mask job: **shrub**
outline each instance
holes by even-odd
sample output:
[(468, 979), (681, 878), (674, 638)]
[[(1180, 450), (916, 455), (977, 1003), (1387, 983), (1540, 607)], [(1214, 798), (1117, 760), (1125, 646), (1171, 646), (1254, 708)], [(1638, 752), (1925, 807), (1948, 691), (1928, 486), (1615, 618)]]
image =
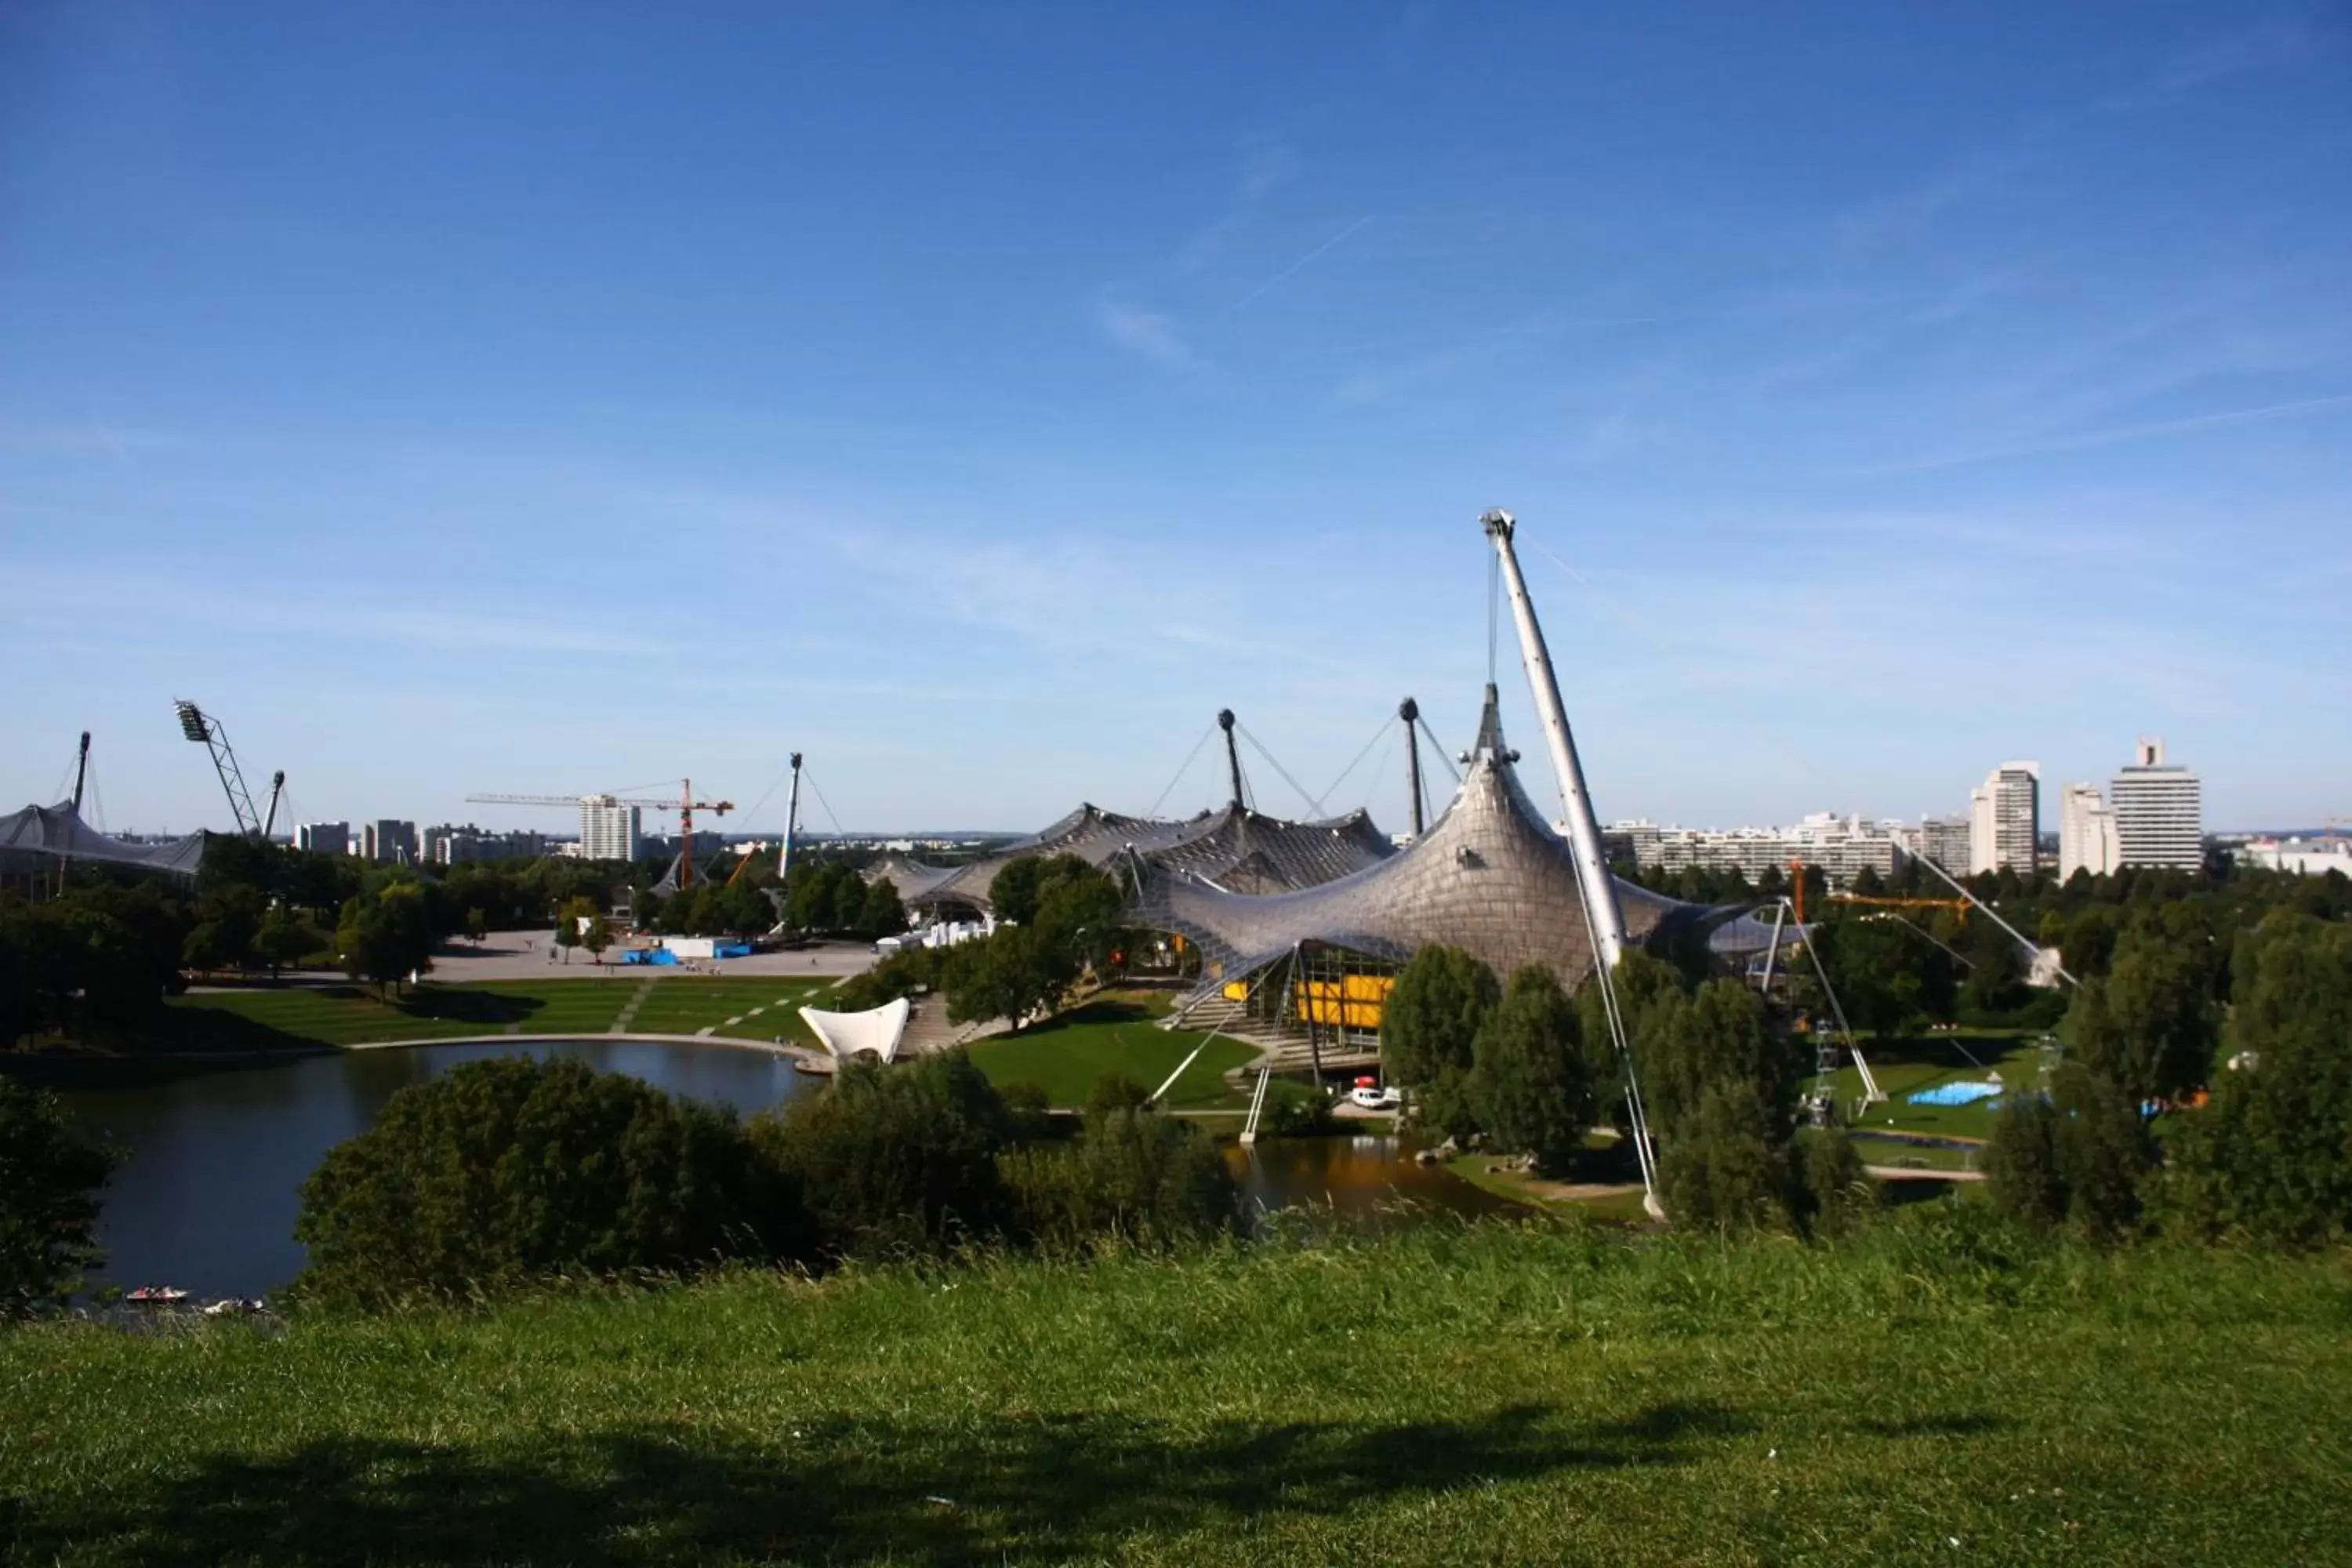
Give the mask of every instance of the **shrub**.
[(1792, 1205), (1786, 1136), (1775, 1137), (1775, 1122), (1755, 1081), (1733, 1077), (1708, 1085), (1673, 1136), (1664, 1141), (1660, 1157), (1660, 1179), (1668, 1212), (1677, 1224), (1737, 1228), (1770, 1225), (1786, 1216)]
[(1835, 1237), (1850, 1231), (1881, 1204), (1881, 1195), (1862, 1158), (1843, 1128), (1831, 1127), (1801, 1129), (1791, 1144), (1796, 1192), (1802, 1208), (1801, 1222), (1811, 1234)]
[(88, 1144), (76, 1132), (56, 1095), (0, 1076), (0, 1320), (29, 1315), (59, 1303), (81, 1285), (80, 1273), (103, 1260), (93, 1241), (100, 1207), (99, 1196), (121, 1156), (114, 1151)]
[(1997, 1114), (1985, 1157), (1989, 1189), (1995, 1205), (2014, 1218), (2041, 1226), (2063, 1223), (2095, 1239), (2112, 1239), (2128, 1233), (2140, 1220), (2139, 1187), (2153, 1162), (2153, 1146), (2135, 1101), (2101, 1075), (2071, 1061), (2053, 1073), (2048, 1097), (2022, 1090), (2009, 1095)]
[(817, 1246), (835, 1257), (940, 1251), (1002, 1229), (1010, 1207), (996, 1160), (1013, 1136), (1013, 1115), (1001, 1096), (960, 1047), (887, 1068), (864, 1059), (844, 1063), (829, 1088), (757, 1119), (751, 1133), (762, 1157), (789, 1181), (815, 1224)]
[(1050, 1245), (1068, 1247), (1110, 1238), (1135, 1245), (1165, 1246), (1230, 1232), (1237, 1221), (1238, 1188), (1218, 1151), (1188, 1122), (1132, 1104), (1108, 1102), (1087, 1113), (1084, 1136), (1075, 1146), (1014, 1150), (999, 1162), (1024, 1234)]
[(471, 1063), (393, 1095), (376, 1126), (336, 1147), (303, 1185), (295, 1235), (310, 1249), (299, 1290), (314, 1300), (378, 1306), (411, 1295), (452, 1296), (560, 1273), (684, 1269), (732, 1253), (765, 1253), (790, 1241), (789, 1206), (761, 1180), (733, 1116), (675, 1099), (631, 1077), (596, 1073), (575, 1060), (505, 1059)]

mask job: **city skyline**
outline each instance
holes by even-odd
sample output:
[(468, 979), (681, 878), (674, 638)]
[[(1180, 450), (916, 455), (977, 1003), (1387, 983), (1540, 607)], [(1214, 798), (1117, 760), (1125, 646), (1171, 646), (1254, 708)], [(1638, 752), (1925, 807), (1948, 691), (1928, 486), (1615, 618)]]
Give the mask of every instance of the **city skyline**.
[[(1223, 798), (1213, 757), (1167, 785), (1221, 706), (1316, 792), (1374, 746), (1324, 805), (1406, 826), (1393, 707), (1410, 692), (1448, 746), (1468, 745), (1487, 664), (1484, 509), (1510, 507), (1601, 819), (1728, 825), (1953, 815), (2003, 757), (2043, 762), (2045, 826), (2064, 782), (2108, 780), (2148, 732), (2202, 775), (2208, 830), (2307, 826), (2352, 809), (2352, 737), (2310, 716), (2351, 709), (2352, 219), (2347, 31), (2326, 8), (1998, 7), (1930, 18), (1859, 7), (1797, 27), (1727, 5), (1668, 17), (1331, 6), (1136, 15), (924, 7), (884, 16), (491, 13), (436, 26), (394, 8), (247, 5), (236, 28), (187, 12), (32, 5), (0, 18), (0, 659), (20, 678), (0, 753), (0, 804), (49, 803), (87, 728), (108, 826), (148, 832), (226, 824), (209, 765), (169, 724), (172, 699), (193, 697), (226, 724), (251, 778), (286, 768), (290, 819), (457, 821), (561, 831), (561, 815), (467, 805), (474, 792), (596, 793), (684, 774), (740, 804), (725, 831), (775, 832), (788, 752), (808, 753), (813, 828), (1031, 830), (1079, 801), (1181, 815)], [(1507, 729), (1524, 750), (1538, 734), (1507, 636), (1497, 661)], [(1276, 770), (1244, 752), (1263, 810), (1308, 814)]]

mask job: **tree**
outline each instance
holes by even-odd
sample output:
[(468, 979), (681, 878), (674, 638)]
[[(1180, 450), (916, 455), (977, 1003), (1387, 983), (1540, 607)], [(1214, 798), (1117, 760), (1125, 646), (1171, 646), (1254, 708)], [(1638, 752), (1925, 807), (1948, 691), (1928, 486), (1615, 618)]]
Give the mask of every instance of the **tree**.
[(1002, 1229), (1010, 1207), (996, 1157), (1012, 1138), (1012, 1116), (1003, 1099), (960, 1047), (887, 1069), (865, 1058), (845, 1062), (824, 1092), (799, 1098), (752, 1123), (752, 1140), (763, 1157), (803, 1194), (823, 1250), (835, 1256), (884, 1256), (901, 1251), (937, 1251)]
[(601, 954), (613, 943), (614, 936), (610, 920), (600, 910), (589, 917), (586, 926), (580, 935), (580, 944), (592, 953), (592, 957), (601, 962)]
[(1491, 969), (1465, 951), (1443, 945), (1429, 945), (1417, 952), (1398, 974), (1383, 1003), (1380, 1035), (1381, 1064), (1391, 1082), (1425, 1088), (1449, 1073), (1467, 1073), (1473, 1062), (1475, 1042), (1483, 1025), (1501, 998), (1501, 988)]
[(2144, 924), (2132, 927), (2117, 943), (2107, 976), (2084, 981), (2071, 1003), (2073, 1057), (2135, 1099), (2174, 1096), (2204, 1083), (2210, 1074), (2221, 1013), (2210, 994), (2210, 966), (2196, 950)]
[(335, 1148), (302, 1187), (295, 1235), (310, 1248), (299, 1292), (326, 1301), (376, 1306), (415, 1294), (447, 1297), (557, 1273), (604, 1274), (689, 1268), (731, 1255), (770, 1256), (793, 1233), (792, 1210), (754, 1164), (750, 1143), (730, 1114), (676, 1099), (626, 1075), (595, 1073), (578, 1061), (513, 1058), (472, 1062), (394, 1094), (375, 1126)]
[(992, 878), (990, 889), (990, 907), (998, 920), (1025, 925), (1035, 916), (1047, 862), (1043, 857), (1019, 856), (1006, 862)]
[(52, 1093), (0, 1076), (0, 1319), (27, 1316), (58, 1304), (79, 1288), (81, 1272), (103, 1261), (94, 1239), (100, 1194), (121, 1157), (117, 1152), (87, 1143), (78, 1135), (60, 1100)]
[(465, 927), (467, 937), (478, 945), (485, 941), (488, 932), (488, 918), (487, 912), (478, 905), (467, 908)]
[(372, 894), (362, 894), (345, 903), (335, 938), (345, 972), (354, 977), (395, 985), (409, 974), (430, 969), (436, 934), (420, 884), (406, 880), (392, 880)]
[(877, 879), (866, 888), (857, 926), (860, 933), (873, 939), (896, 934), (908, 930), (908, 918), (896, 887), (886, 879)]
[(1005, 926), (986, 938), (962, 943), (949, 951), (942, 977), (950, 1019), (961, 1023), (1008, 1017), (1017, 1028), (1033, 1016), (1052, 1012), (1076, 974), (1076, 962), (1034, 927)]
[(268, 970), (272, 977), (320, 950), (326, 944), (320, 931), (299, 914), (282, 904), (272, 908), (260, 922), (251, 942), (251, 956)]
[(1548, 967), (1529, 964), (1514, 974), (1500, 1000), (1481, 1026), (1475, 1039), (1469, 1098), (1481, 1123), (1499, 1146), (1530, 1154), (1539, 1169), (1559, 1171), (1578, 1154), (1592, 1115), (1591, 1087), (1585, 1068), (1576, 1006)]
[(1863, 916), (1840, 920), (1824, 927), (1816, 936), (1831, 982), (1850, 1024), (1882, 1039), (1894, 1036), (1925, 1007), (1929, 990), (1927, 973), (1931, 960), (1945, 960), (1945, 955), (1895, 916)]
[(2233, 1004), (2221, 1035), (2225, 1069), (2216, 1074), (2210, 1103), (2186, 1114), (2168, 1142), (2168, 1161), (2157, 1187), (2159, 1213), (2171, 1226), (2210, 1238), (2238, 1235), (2273, 1246), (2315, 1247), (2352, 1236), (2352, 925), (2281, 910), (2240, 939), (2231, 961)]
[(554, 942), (564, 953), (563, 962), (569, 963), (570, 951), (580, 946), (587, 924), (598, 917), (599, 910), (593, 899), (583, 894), (567, 899), (559, 908), (554, 934)]

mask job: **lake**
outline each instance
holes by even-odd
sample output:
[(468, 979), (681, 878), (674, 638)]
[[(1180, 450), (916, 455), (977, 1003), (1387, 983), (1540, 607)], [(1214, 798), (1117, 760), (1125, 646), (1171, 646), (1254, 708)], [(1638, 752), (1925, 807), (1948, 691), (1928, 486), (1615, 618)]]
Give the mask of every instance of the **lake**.
[[(81, 1081), (58, 1090), (87, 1133), (116, 1142), (130, 1154), (105, 1194), (99, 1239), (110, 1257), (93, 1282), (177, 1285), (202, 1299), (263, 1295), (291, 1281), (304, 1265), (304, 1250), (292, 1237), (299, 1186), (333, 1145), (371, 1126), (392, 1094), (465, 1062), (515, 1056), (574, 1058), (600, 1070), (625, 1072), (666, 1090), (751, 1114), (821, 1088), (822, 1081), (795, 1072), (790, 1058), (740, 1047), (593, 1038), (574, 1041), (416, 1046), (223, 1064), (142, 1061), (120, 1063), (119, 1081)], [(1416, 1165), (1391, 1136), (1269, 1141), (1254, 1150), (1227, 1152), (1253, 1212), (1309, 1203), (1370, 1224), (1390, 1223), (1401, 1197), (1469, 1215), (1513, 1207), (1439, 1169)]]

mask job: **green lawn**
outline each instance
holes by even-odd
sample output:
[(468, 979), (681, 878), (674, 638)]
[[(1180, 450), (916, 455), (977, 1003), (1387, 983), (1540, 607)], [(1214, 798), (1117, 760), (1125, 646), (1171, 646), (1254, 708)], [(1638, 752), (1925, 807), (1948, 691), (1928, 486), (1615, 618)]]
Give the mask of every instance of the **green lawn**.
[(2352, 1259), (2146, 1248), (2102, 1253), (1986, 1233), (1925, 1210), (1833, 1249), (1680, 1237), (1619, 1241), (1586, 1226), (1485, 1225), (1182, 1256), (862, 1269), (825, 1281), (744, 1274), (653, 1293), (590, 1293), (385, 1320), (299, 1319), (278, 1335), (232, 1321), (145, 1336), (64, 1322), (0, 1332), (0, 1563), (31, 1564), (463, 1563), (2273, 1563), (2343, 1562), (2352, 1533)]
[[(1856, 1131), (1875, 1127), (1979, 1140), (1990, 1136), (1993, 1112), (1984, 1100), (1966, 1106), (1943, 1107), (1909, 1104), (1908, 1094), (1948, 1081), (1985, 1081), (1989, 1070), (1999, 1070), (2005, 1084), (2036, 1084), (2044, 1055), (2036, 1043), (2040, 1033), (1963, 1031), (1953, 1035), (1931, 1035), (1879, 1042), (1863, 1039), (1862, 1050), (1888, 1101), (1872, 1106), (1853, 1127)], [(1864, 1092), (1860, 1073), (1849, 1064), (1835, 1075), (1840, 1110), (1843, 1116)]]
[(630, 1024), (635, 1033), (690, 1034), (713, 1026), (719, 1035), (770, 1040), (782, 1034), (808, 1038), (794, 1009), (821, 991), (821, 982), (665, 974), (649, 982), (644, 972), (614, 970), (541, 981), (421, 985), (388, 1000), (370, 986), (260, 988), (193, 994), (173, 1000), (171, 1045), (179, 1049), (243, 1049), (442, 1038), (501, 1033), (600, 1035), (608, 1031), (642, 988), (646, 999)]
[[(989, 1037), (971, 1047), (972, 1060), (999, 1086), (1026, 1081), (1043, 1087), (1055, 1106), (1082, 1106), (1099, 1079), (1121, 1073), (1154, 1089), (1205, 1037), (1199, 1033), (1160, 1030), (1152, 1020), (1166, 1011), (1153, 1001), (1112, 996), (1090, 1002), (1016, 1035)], [(1255, 1058), (1255, 1049), (1223, 1036), (1214, 1038), (1165, 1098), (1171, 1110), (1245, 1109), (1245, 1100), (1227, 1087), (1221, 1075)]]

